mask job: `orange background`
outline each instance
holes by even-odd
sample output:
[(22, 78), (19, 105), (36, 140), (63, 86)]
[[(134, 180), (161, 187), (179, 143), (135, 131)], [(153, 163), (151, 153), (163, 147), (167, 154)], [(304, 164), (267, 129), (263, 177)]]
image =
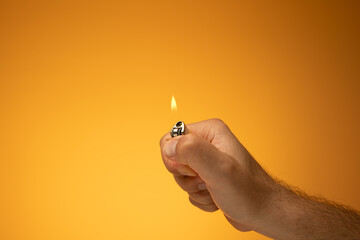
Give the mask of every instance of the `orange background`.
[[(0, 1), (0, 238), (5, 240), (16, 239), (173, 239), (268, 239), (255, 233), (241, 233), (233, 229), (219, 212), (212, 214), (203, 212), (193, 207), (162, 164), (158, 142), (160, 138), (178, 120), (192, 122), (214, 117), (222, 118), (255, 157), (271, 174), (300, 187), (311, 194), (317, 194), (360, 209), (360, 146), (360, 80), (360, 10), (359, 1), (129, 1), (70, 1), (66, 2), (44, 1), (9, 1)], [(174, 93), (178, 104), (177, 117), (170, 110), (170, 99)]]

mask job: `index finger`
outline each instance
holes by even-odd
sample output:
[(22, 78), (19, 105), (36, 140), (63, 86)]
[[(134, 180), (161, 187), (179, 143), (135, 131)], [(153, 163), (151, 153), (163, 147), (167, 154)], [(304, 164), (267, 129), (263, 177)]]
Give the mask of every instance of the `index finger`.
[[(199, 136), (203, 138), (209, 142), (212, 142), (219, 130), (226, 126), (226, 125), (223, 121), (219, 119), (213, 118), (214, 119), (210, 119), (202, 121), (189, 124), (186, 124), (187, 127), (189, 131), (190, 132)], [(168, 132), (161, 138), (160, 143), (160, 147), (162, 148), (163, 147), (165, 143), (171, 139), (170, 132)]]

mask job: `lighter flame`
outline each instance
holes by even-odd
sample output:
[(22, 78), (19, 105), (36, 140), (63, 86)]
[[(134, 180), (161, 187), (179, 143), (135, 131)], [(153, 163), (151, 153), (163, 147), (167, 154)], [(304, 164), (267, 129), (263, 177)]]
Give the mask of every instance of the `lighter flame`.
[(174, 96), (172, 96), (171, 105), (171, 110), (174, 112), (178, 111), (177, 110), (177, 106)]

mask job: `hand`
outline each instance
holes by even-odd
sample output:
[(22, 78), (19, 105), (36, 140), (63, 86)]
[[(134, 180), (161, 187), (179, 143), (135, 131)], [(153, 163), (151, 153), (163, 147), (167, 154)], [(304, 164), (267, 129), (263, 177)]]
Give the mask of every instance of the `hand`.
[(245, 231), (253, 230), (268, 210), (269, 200), (278, 185), (260, 166), (232, 133), (225, 123), (218, 119), (213, 119), (187, 125), (190, 133), (189, 134), (171, 138), (169, 133), (165, 134), (162, 138), (160, 142), (162, 157), (165, 165), (169, 171), (173, 174), (176, 181), (181, 188), (189, 194), (189, 199), (191, 203), (202, 210), (212, 212), (220, 209), (224, 214), (228, 221), (238, 230)]

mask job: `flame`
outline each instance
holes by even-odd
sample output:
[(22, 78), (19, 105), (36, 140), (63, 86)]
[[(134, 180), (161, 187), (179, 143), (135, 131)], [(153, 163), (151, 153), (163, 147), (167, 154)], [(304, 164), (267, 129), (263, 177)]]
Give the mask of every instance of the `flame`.
[(171, 109), (174, 113), (175, 112), (177, 111), (177, 106), (174, 96), (172, 96), (171, 103)]

